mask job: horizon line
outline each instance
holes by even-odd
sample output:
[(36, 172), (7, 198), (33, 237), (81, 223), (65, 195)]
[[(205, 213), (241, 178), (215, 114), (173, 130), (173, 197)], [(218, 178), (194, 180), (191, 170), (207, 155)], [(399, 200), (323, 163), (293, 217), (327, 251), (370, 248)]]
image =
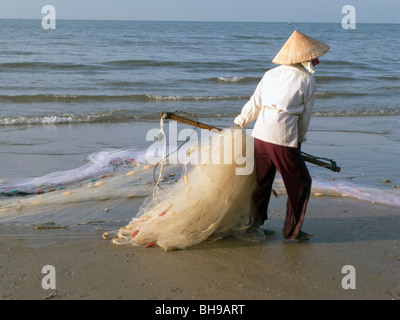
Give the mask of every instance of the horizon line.
[[(90, 18), (57, 18), (57, 20), (62, 21), (125, 21), (148, 22), (196, 22), (209, 23), (207, 22), (214, 23), (283, 23), (287, 24), (298, 23), (313, 23), (320, 24), (324, 23), (329, 24), (341, 24), (341, 22), (335, 22), (327, 21), (329, 22), (315, 21), (257, 21), (235, 20), (237, 21), (229, 20), (175, 20), (153, 19), (112, 19)], [(12, 18), (0, 17), (0, 20), (42, 20), (42, 18)], [(400, 24), (400, 22), (357, 22), (357, 24)]]

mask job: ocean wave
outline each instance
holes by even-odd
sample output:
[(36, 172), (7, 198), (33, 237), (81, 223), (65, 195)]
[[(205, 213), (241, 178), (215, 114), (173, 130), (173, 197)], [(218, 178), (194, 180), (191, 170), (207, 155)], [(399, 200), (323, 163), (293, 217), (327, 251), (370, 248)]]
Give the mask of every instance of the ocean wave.
[(41, 94), (37, 95), (0, 95), (0, 102), (17, 103), (37, 103), (60, 102), (104, 102), (127, 101), (152, 102), (153, 101), (224, 101), (249, 99), (249, 96), (240, 95), (236, 96), (193, 96), (171, 95), (159, 95), (143, 94), (121, 95), (73, 95), (51, 94)]
[[(185, 85), (189, 83), (200, 84), (207, 84), (211, 83), (218, 84), (240, 84), (253, 83), (256, 85), (261, 78), (259, 77), (235, 76), (218, 76), (220, 77), (199, 78), (181, 79), (173, 80), (178, 86)], [(100, 86), (112, 87), (123, 88), (134, 88), (148, 86), (148, 83), (140, 80), (134, 81), (115, 80), (113, 81), (99, 81), (98, 84)], [(164, 85), (163, 81), (158, 82), (152, 81), (152, 86), (157, 85), (162, 86)]]
[(11, 56), (18, 55), (33, 55), (36, 53), (27, 51), (10, 50), (2, 50), (4, 51), (0, 51), (0, 54), (5, 55), (13, 55)]
[(334, 60), (325, 60), (324, 59), (323, 64), (329, 66), (354, 69), (367, 70), (380, 70), (379, 68), (375, 66), (370, 63), (358, 61), (354, 61)]
[(169, 61), (147, 60), (115, 60), (111, 61), (103, 62), (102, 64), (106, 66), (113, 66), (130, 67), (128, 66), (135, 67), (174, 67), (182, 65), (182, 63), (180, 62)]
[(217, 77), (206, 79), (208, 80), (216, 83), (227, 84), (239, 84), (243, 83), (256, 82), (260, 80), (260, 78), (256, 77), (235, 76), (234, 76), (232, 77)]
[(353, 92), (329, 92), (325, 91), (323, 92), (316, 92), (315, 97), (318, 99), (330, 99), (334, 97), (355, 97), (364, 96), (369, 93)]
[(376, 77), (376, 79), (383, 80), (393, 81), (394, 80), (400, 80), (400, 77), (399, 76), (391, 75), (393, 76), (389, 75), (383, 75), (385, 76), (380, 76)]
[(313, 191), (320, 195), (348, 197), (357, 199), (363, 201), (379, 204), (387, 205), (396, 207), (400, 207), (400, 200), (398, 191), (390, 191), (381, 189), (365, 185), (349, 183), (350, 182), (326, 181), (321, 179), (315, 178), (313, 180)]
[(110, 70), (126, 70), (142, 68), (161, 68), (184, 69), (190, 72), (197, 72), (200, 70), (227, 70), (244, 69), (248, 71), (256, 70), (253, 64), (249, 67), (248, 62), (242, 60), (238, 61), (179, 61), (173, 60), (131, 59), (129, 60), (95, 61), (88, 63), (75, 63), (59, 62), (37, 61), (29, 61), (7, 62), (0, 63), (0, 70), (12, 72), (35, 70), (41, 70), (78, 71), (82, 72), (87, 71), (98, 72), (100, 71), (105, 72)]
[[(81, 114), (61, 114), (37, 116), (38, 115), (13, 117), (0, 117), (0, 126), (36, 125), (54, 125), (73, 124), (102, 123), (124, 123), (136, 121), (157, 121), (160, 117), (160, 112), (148, 110), (111, 110), (106, 112)], [(400, 109), (374, 109), (372, 110), (347, 110), (325, 111), (315, 111), (312, 116), (319, 117), (353, 117), (376, 116), (400, 116)], [(237, 112), (230, 110), (223, 112), (214, 112), (205, 110), (200, 114), (194, 115), (202, 121), (208, 121), (208, 119), (222, 119), (226, 118), (232, 119), (237, 116)]]
[(230, 96), (187, 96), (175, 95), (169, 96), (149, 95), (145, 95), (145, 101), (221, 101), (242, 100), (247, 99), (250, 97), (246, 95)]
[(400, 109), (377, 109), (359, 110), (349, 109), (347, 110), (324, 111), (317, 111), (313, 112), (313, 116), (320, 117), (357, 117), (378, 116), (396, 116), (400, 115)]
[(322, 76), (318, 75), (320, 76), (314, 76), (317, 84), (324, 83), (338, 82), (349, 81), (358, 81), (358, 79), (354, 77), (348, 76)]
[(89, 155), (85, 160), (85, 164), (77, 168), (49, 173), (43, 176), (32, 178), (20, 178), (3, 181), (3, 179), (0, 184), (0, 195), (21, 195), (37, 193), (38, 190), (42, 190), (48, 188), (73, 186), (82, 181), (94, 178), (98, 178), (107, 173), (114, 172), (119, 168), (132, 166), (131, 160), (135, 159), (136, 164), (145, 160), (145, 152), (140, 150), (132, 149), (106, 149), (104, 150), (99, 150)]
[(38, 116), (9, 117), (0, 117), (0, 126), (25, 125), (37, 125), (35, 124), (44, 125), (69, 124), (90, 123), (120, 123), (138, 120), (153, 120), (159, 118), (159, 114), (145, 114), (139, 115), (118, 110), (109, 111), (100, 113), (82, 114), (70, 114)]
[(193, 72), (200, 67), (205, 68), (225, 68), (236, 67), (241, 64), (236, 62), (232, 62), (204, 61), (182, 61), (160, 60), (150, 60), (152, 59), (145, 60), (140, 60), (115, 60), (103, 62), (102, 65), (107, 66), (124, 68), (131, 67), (137, 68), (148, 67), (165, 67), (182, 68), (193, 69)]
[[(193, 101), (225, 101), (246, 100), (250, 98), (250, 95), (223, 95), (219, 96), (183, 95), (165, 95), (143, 94), (111, 95), (91, 95), (69, 94), (38, 94), (36, 95), (0, 95), (0, 102), (9, 103), (38, 103), (61, 102), (66, 103), (83, 102), (127, 102), (132, 101), (143, 102), (166, 101), (184, 101), (188, 102)], [(316, 99), (330, 99), (336, 97), (354, 97), (365, 96), (367, 93), (353, 92), (316, 92)], [(240, 83), (253, 80), (256, 78), (236, 77), (217, 77), (208, 79), (211, 81), (227, 84)], [(378, 95), (380, 94), (374, 93), (372, 95)], [(392, 87), (387, 89), (394, 90)], [(128, 83), (124, 83), (124, 85), (128, 85)]]
[(385, 86), (377, 88), (377, 91), (385, 91), (389, 92), (398, 93), (400, 92), (400, 87), (396, 85), (392, 85), (388, 86)]
[(93, 69), (97, 69), (100, 67), (93, 65), (78, 64), (68, 63), (61, 63), (41, 62), (37, 62), (30, 61), (26, 62), (12, 62), (0, 63), (0, 69), (19, 69), (23, 70), (28, 69), (50, 69), (48, 70), (60, 69), (64, 70), (69, 69), (77, 69), (79, 70), (91, 68)]
[[(151, 111), (146, 112), (142, 110), (138, 111), (132, 110), (112, 110), (106, 112), (83, 114), (62, 114), (56, 115), (34, 116), (10, 117), (0, 117), (0, 126), (35, 125), (81, 124), (94, 123), (125, 123), (135, 121), (156, 121), (160, 119), (160, 112), (158, 111), (151, 112)], [(225, 118), (231, 118), (237, 115), (236, 113), (231, 113), (227, 112), (225, 113), (207, 113), (192, 115), (198, 119)]]

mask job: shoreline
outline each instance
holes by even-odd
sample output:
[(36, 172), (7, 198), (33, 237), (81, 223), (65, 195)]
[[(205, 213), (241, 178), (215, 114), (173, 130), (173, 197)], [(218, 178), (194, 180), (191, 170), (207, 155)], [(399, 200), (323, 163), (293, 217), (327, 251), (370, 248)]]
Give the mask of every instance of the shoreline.
[[(47, 229), (17, 228), (13, 231), (2, 226), (3, 230), (9, 230), (8, 234), (2, 232), (0, 238), (0, 299), (23, 300), (59, 299), (64, 300), (117, 300), (237, 300), (324, 300), (371, 299), (387, 300), (400, 299), (400, 280), (398, 270), (400, 262), (400, 237), (399, 233), (400, 217), (394, 208), (350, 199), (337, 199), (318, 197), (311, 197), (303, 228), (305, 232), (315, 233), (315, 237), (304, 243), (284, 240), (281, 234), (286, 197), (271, 199), (270, 218), (264, 227), (275, 232), (262, 242), (254, 242), (231, 238), (209, 243), (201, 243), (185, 250), (165, 251), (159, 247), (148, 248), (116, 245), (101, 238), (102, 227), (88, 231), (76, 229)], [(41, 272), (44, 265), (53, 265), (56, 273), (56, 289), (43, 289), (41, 284), (44, 276)], [(342, 289), (342, 280), (346, 275), (341, 272), (344, 265), (353, 265), (356, 272), (355, 282), (356, 289)]]

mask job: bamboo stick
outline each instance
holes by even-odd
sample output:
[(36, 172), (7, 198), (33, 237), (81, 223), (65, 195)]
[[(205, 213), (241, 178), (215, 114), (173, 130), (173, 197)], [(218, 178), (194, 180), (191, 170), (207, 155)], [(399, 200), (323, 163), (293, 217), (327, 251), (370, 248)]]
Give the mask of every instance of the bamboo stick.
[[(196, 121), (177, 115), (172, 112), (163, 112), (165, 111), (161, 112), (161, 117), (164, 119), (169, 119), (193, 126), (203, 129), (212, 130), (222, 131), (224, 129), (222, 129), (212, 126)], [(303, 154), (302, 152), (303, 159), (306, 161), (336, 172), (340, 172), (341, 168), (335, 165), (332, 165), (332, 163), (326, 162), (308, 155)]]

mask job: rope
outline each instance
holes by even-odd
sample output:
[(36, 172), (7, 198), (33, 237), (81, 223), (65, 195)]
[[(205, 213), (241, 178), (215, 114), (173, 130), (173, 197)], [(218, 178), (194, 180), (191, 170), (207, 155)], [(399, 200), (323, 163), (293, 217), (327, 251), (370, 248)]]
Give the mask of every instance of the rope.
[[(153, 172), (153, 179), (155, 183), (155, 187), (153, 193), (153, 197), (156, 197), (156, 191), (158, 187), (162, 190), (163, 190), (159, 184), (162, 177), (162, 173), (164, 168), (164, 164), (166, 163), (166, 159), (171, 155), (180, 150), (182, 146), (190, 140), (194, 132), (196, 131), (197, 127), (194, 127), (193, 131), (192, 132), (175, 151), (171, 152), (163, 157), (155, 166)], [(172, 113), (179, 113), (184, 115), (193, 117), (196, 119), (196, 123), (198, 123), (198, 119), (197, 115), (188, 113), (183, 111), (182, 111), (177, 110)], [(161, 163), (161, 167), (159, 175), (157, 181), (155, 178), (155, 174), (156, 170), (160, 163)], [(163, 135), (163, 140), (165, 137), (163, 129), (163, 119), (161, 116), (160, 123), (160, 130)], [(165, 153), (165, 148), (164, 146), (164, 155)]]

